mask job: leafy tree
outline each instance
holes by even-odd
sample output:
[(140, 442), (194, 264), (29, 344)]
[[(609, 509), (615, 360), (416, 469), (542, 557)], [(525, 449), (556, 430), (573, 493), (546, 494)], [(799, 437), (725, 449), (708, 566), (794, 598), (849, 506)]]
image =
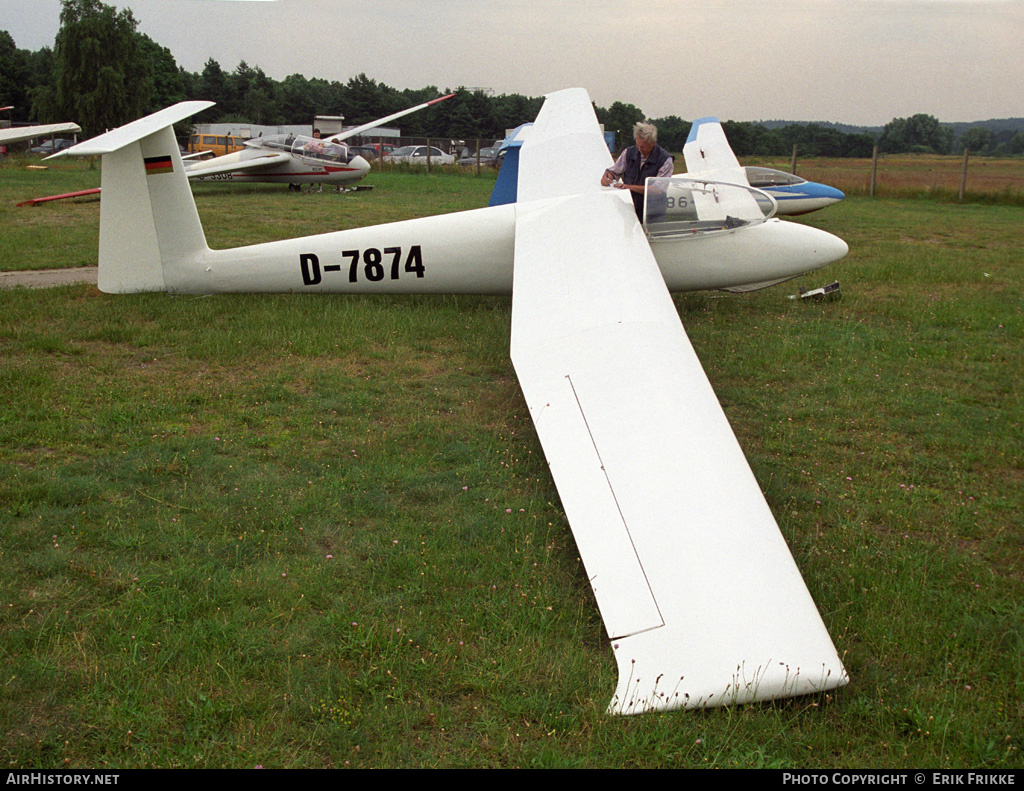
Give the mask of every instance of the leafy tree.
[(606, 131), (616, 131), (616, 144), (621, 148), (632, 144), (632, 131), (635, 124), (644, 121), (645, 117), (643, 112), (637, 106), (616, 101), (606, 111), (600, 108), (596, 110), (599, 123), (603, 123)]
[(978, 126), (966, 130), (962, 135), (960, 139), (960, 146), (976, 153), (983, 154), (988, 153), (993, 140), (993, 136), (990, 130), (985, 127)]
[(737, 157), (749, 156), (755, 154), (755, 132), (754, 125), (746, 122), (724, 121), (722, 127), (733, 151)]
[(495, 138), (504, 137), (506, 131), (513, 129), (524, 123), (533, 121), (539, 111), (542, 102), (541, 98), (529, 98), (519, 94), (504, 94), (491, 99)]
[(122, 125), (142, 115), (148, 103), (151, 86), (149, 67), (143, 55), (136, 32), (137, 23), (130, 9), (119, 11), (96, 0), (62, 0), (61, 26), (55, 41), (56, 107), (66, 120), (75, 120), (88, 137), (110, 128)]
[(489, 98), (481, 91), (470, 92), (463, 87), (456, 92), (456, 96), (437, 106), (439, 110), (446, 105), (452, 104), (448, 128), (445, 132), (446, 136), (470, 139), (485, 138), (499, 138), (504, 136), (504, 130), (499, 130), (494, 121)]
[(15, 109), (12, 113), (12, 120), (27, 120), (30, 107), (29, 95), (31, 76), (27, 52), (17, 48), (13, 38), (7, 31), (0, 31), (0, 100), (5, 105), (13, 105)]
[(138, 34), (138, 43), (143, 57), (150, 66), (150, 81), (149, 100), (144, 112), (151, 113), (185, 99), (186, 93), (182, 73), (169, 49), (158, 44), (144, 34)]
[(230, 95), (227, 76), (217, 61), (211, 57), (207, 61), (201, 73), (195, 83), (195, 89), (196, 93), (193, 98), (215, 102), (216, 106), (213, 117), (217, 118), (232, 111)]
[[(343, 101), (343, 112), (346, 124), (351, 125), (358, 125), (370, 122), (388, 113), (381, 113), (381, 109), (390, 104), (388, 94), (392, 90), (385, 85), (367, 77), (364, 72), (349, 79), (344, 88)], [(403, 108), (398, 106), (395, 111)]]
[(282, 109), (285, 123), (292, 124), (310, 120), (317, 112), (317, 99), (314, 87), (309, 80), (299, 74), (293, 74), (286, 77), (277, 87), (277, 103)]
[(250, 67), (243, 59), (228, 80), (232, 97), (232, 105), (238, 115), (244, 120), (259, 124), (270, 123), (276, 115), (276, 108), (274, 99), (275, 93), (273, 81), (269, 79), (261, 69)]
[(681, 152), (684, 146), (692, 124), (674, 115), (652, 120), (658, 130), (658, 143), (667, 150), (675, 152)]
[(886, 125), (879, 140), (879, 150), (884, 153), (916, 152), (921, 153), (947, 153), (951, 150), (954, 134), (951, 129), (941, 127), (937, 119), (931, 115), (918, 114), (908, 118), (895, 118)]
[(29, 83), (28, 95), (31, 105), (29, 118), (41, 122), (65, 121), (70, 119), (61, 116), (57, 102), (56, 90), (54, 86), (55, 58), (52, 49), (45, 47), (28, 55), (29, 71), (32, 76)]

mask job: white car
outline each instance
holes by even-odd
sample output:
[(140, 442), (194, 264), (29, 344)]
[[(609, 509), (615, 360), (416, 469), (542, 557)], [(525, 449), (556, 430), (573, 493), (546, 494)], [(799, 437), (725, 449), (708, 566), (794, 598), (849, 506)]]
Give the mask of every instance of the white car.
[[(418, 145), (420, 146), (407, 146), (396, 149), (384, 156), (384, 161), (395, 163), (405, 163), (421, 165), (427, 163), (428, 146)], [(430, 164), (447, 165), (455, 164), (455, 156), (445, 153), (432, 145), (429, 149)]]

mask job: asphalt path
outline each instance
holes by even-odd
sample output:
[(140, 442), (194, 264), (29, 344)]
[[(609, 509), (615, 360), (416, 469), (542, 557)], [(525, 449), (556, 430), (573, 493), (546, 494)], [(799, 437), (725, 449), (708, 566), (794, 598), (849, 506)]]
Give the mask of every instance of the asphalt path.
[(12, 288), (16, 287), (39, 288), (83, 282), (97, 284), (98, 266), (59, 269), (0, 272), (0, 288)]

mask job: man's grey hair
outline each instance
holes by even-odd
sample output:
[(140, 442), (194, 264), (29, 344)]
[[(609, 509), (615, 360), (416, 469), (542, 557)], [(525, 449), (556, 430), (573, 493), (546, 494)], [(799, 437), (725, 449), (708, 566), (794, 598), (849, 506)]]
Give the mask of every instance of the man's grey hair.
[(657, 127), (651, 123), (639, 122), (634, 125), (633, 131), (634, 139), (638, 137), (652, 143), (657, 143)]

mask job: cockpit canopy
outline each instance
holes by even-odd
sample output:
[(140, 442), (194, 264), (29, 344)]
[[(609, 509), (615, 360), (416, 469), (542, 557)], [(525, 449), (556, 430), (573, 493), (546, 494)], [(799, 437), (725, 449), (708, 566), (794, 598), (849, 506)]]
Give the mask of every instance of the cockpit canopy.
[(803, 184), (806, 180), (796, 175), (773, 169), (761, 167), (749, 166), (745, 168), (748, 183), (753, 187), (763, 189), (778, 186), (789, 186)]
[(307, 159), (333, 163), (348, 163), (351, 158), (348, 146), (342, 143), (334, 143), (326, 140), (300, 135), (284, 134), (252, 139), (246, 143), (247, 146), (285, 152)]
[(763, 222), (775, 214), (777, 203), (770, 195), (758, 189), (747, 186), (695, 179), (685, 176), (676, 176), (668, 178), (647, 178), (646, 183), (643, 226), (648, 235), (652, 239), (695, 235), (726, 231)]

